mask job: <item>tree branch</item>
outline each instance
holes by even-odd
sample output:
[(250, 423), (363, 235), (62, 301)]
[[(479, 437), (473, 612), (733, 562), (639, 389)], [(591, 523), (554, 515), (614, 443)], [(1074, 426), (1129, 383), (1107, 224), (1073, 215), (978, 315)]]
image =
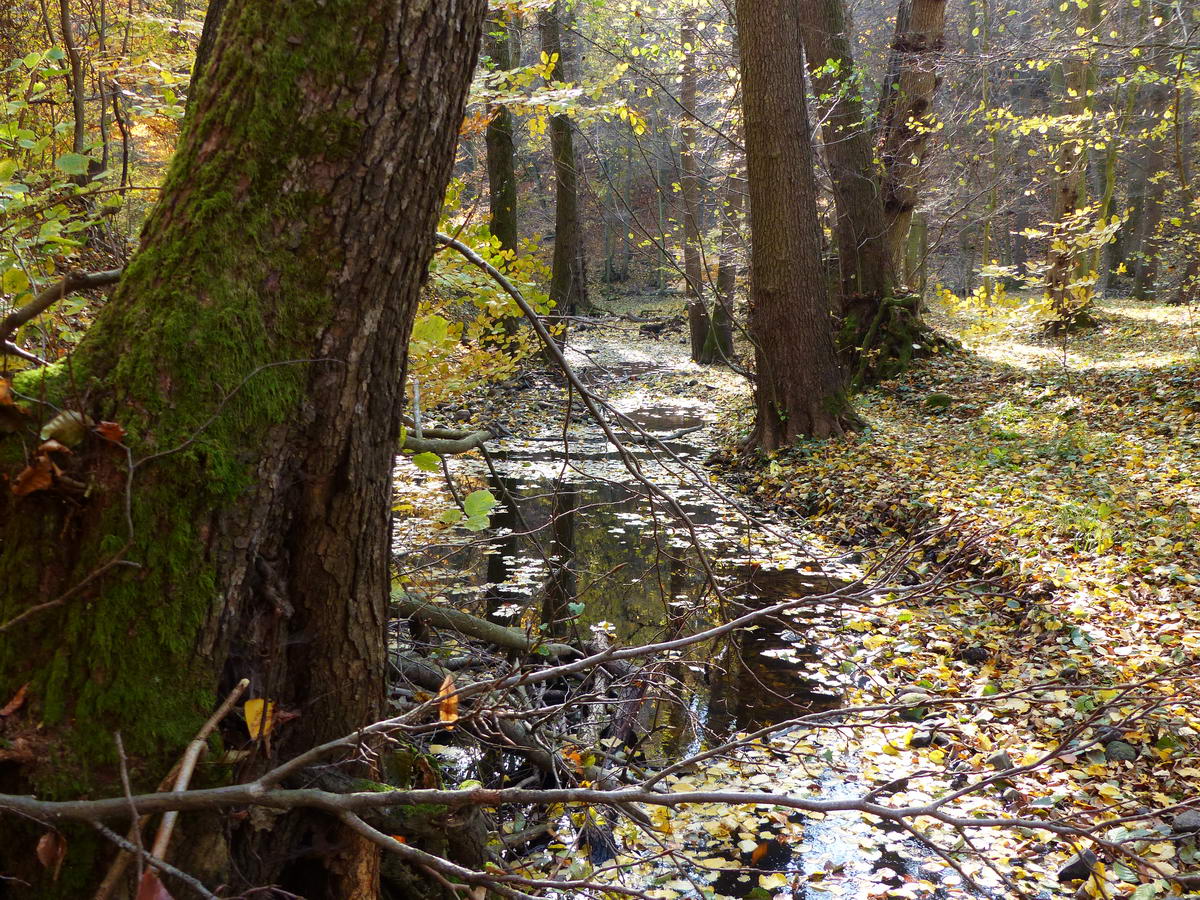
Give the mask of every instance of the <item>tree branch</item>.
[(92, 273), (71, 272), (57, 283), (41, 291), (30, 302), (8, 314), (0, 323), (0, 341), (7, 343), (8, 338), (19, 328), (39, 315), (68, 294), (80, 290), (106, 286), (117, 282), (123, 273), (123, 269), (115, 269)]

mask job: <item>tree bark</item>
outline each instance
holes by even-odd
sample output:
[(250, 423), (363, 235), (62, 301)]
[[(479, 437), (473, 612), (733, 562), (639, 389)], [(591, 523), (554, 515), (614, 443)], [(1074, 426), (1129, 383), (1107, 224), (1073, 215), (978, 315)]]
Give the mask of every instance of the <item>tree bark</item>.
[[(29, 683), (25, 717), (42, 724), (38, 760), (5, 777), (52, 796), (114, 790), (113, 730), (121, 730), (139, 786), (155, 785), (210, 711), (219, 689), (247, 676), (251, 694), (299, 716), (277, 726), (258, 756), (284, 756), (372, 721), (384, 710), (385, 633), (389, 587), (391, 469), (401, 417), (407, 341), (449, 169), (483, 19), (483, 1), (231, 0), (158, 204), (145, 225), (141, 250), (65, 369), (25, 373), (17, 378), (23, 393), (54, 405), (29, 404), (29, 429), (0, 441), (0, 468), (9, 479), (40, 452), (36, 432), (57, 408), (120, 424), (128, 451), (88, 431), (43, 491), (0, 494), (0, 695)], [(319, 815), (282, 818), (266, 833), (232, 823), (233, 863), (226, 875), (233, 883), (299, 885), (305, 897), (374, 896), (378, 859), (370, 845)], [(96, 874), (95, 838), (73, 841), (59, 882), (37, 871), (32, 829), (0, 845), (0, 870), (32, 880), (36, 897), (81, 896)], [(246, 732), (233, 728), (226, 743), (247, 744)], [(322, 849), (316, 856), (295, 853), (303, 845)]]
[[(514, 161), (513, 121), (511, 112), (503, 104), (495, 104), (492, 109), (485, 136), (489, 190), (490, 232), (498, 241), (502, 252), (516, 252), (518, 239), (517, 190)], [(488, 21), (485, 51), (497, 71), (505, 71), (514, 67), (508, 20), (504, 15), (497, 15)]]
[(909, 224), (918, 199), (923, 162), (929, 130), (935, 126), (931, 105), (940, 79), (937, 66), (938, 56), (943, 47), (945, 0), (900, 0), (896, 28), (879, 108), (879, 146), (884, 168), (882, 195), (888, 234), (888, 252), (893, 271), (898, 271), (902, 263)]
[(872, 319), (875, 304), (894, 293), (894, 262), (888, 253), (887, 234), (879, 182), (874, 163), (870, 131), (865, 120), (847, 29), (843, 0), (809, 0), (799, 4), (805, 56), (822, 120), (823, 149), (833, 189), (836, 211), (834, 234), (840, 274), (840, 308), (844, 313)]
[(199, 82), (208, 66), (215, 46), (220, 25), (228, 0), (210, 0), (206, 12), (201, 35), (193, 63), (191, 81), (189, 86), (187, 107), (190, 109), (193, 97), (197, 95)]
[(797, 0), (740, 0), (737, 7), (751, 222), (752, 305), (750, 322), (756, 357), (756, 424), (752, 442), (763, 450), (775, 450), (804, 437), (822, 438), (841, 433), (850, 420), (843, 378), (834, 348), (830, 306), (822, 265), (813, 159), (805, 97), (803, 58), (796, 51), (801, 45)]
[(746, 187), (745, 179), (735, 171), (727, 177), (721, 213), (720, 249), (716, 282), (716, 298), (712, 307), (711, 326), (705, 341), (703, 355), (699, 361), (703, 363), (731, 362), (733, 357), (733, 312), (736, 300), (736, 281), (739, 270), (740, 234), (738, 228), (738, 219), (741, 213)]
[[(555, 234), (549, 295), (559, 315), (571, 315), (588, 308), (586, 261), (579, 212), (577, 155), (574, 148), (573, 127), (569, 116), (561, 114), (550, 117), (551, 147), (555, 173)], [(572, 75), (561, 33), (562, 4), (559, 0), (541, 15), (542, 49), (550, 57), (557, 55), (555, 75), (558, 82), (569, 82)]]

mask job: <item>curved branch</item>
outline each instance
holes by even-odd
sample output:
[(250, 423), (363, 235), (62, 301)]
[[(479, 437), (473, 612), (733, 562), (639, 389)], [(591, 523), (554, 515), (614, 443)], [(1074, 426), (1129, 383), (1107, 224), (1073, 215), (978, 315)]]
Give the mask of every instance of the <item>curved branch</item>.
[(30, 302), (8, 314), (0, 323), (0, 341), (5, 342), (19, 328), (39, 315), (68, 294), (80, 290), (106, 286), (117, 282), (123, 273), (123, 268), (91, 273), (71, 272), (57, 283), (41, 291)]

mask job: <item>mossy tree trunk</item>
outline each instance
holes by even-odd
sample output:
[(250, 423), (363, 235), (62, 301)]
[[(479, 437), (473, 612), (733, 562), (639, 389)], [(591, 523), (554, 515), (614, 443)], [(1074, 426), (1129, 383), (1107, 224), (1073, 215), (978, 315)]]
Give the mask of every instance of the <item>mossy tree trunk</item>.
[[(122, 731), (137, 789), (153, 789), (211, 710), (217, 693), (247, 676), (251, 693), (299, 716), (274, 730), (270, 753), (279, 758), (375, 720), (384, 710), (385, 632), (389, 581), (391, 472), (400, 422), (408, 333), (426, 266), (482, 24), (483, 1), (230, 0), (159, 202), (146, 223), (139, 254), (68, 364), (18, 379), (28, 413), (23, 429), (0, 437), (0, 470), (11, 480), (38, 452), (37, 431), (60, 409), (125, 428), (124, 448), (88, 431), (46, 489), (18, 497), (6, 485), (0, 497), (0, 696), (29, 684), (27, 705), (3, 727), (37, 737), (35, 760), (0, 763), (6, 788), (24, 785), (48, 797), (117, 792), (113, 731)], [(223, 876), (236, 883), (296, 885), (305, 897), (370, 896), (378, 865), (373, 849), (318, 816), (297, 816), (264, 833), (231, 823), (234, 866)], [(32, 828), (0, 845), (0, 871), (33, 881), (32, 896), (85, 896), (104, 861), (72, 840), (63, 877), (53, 886), (37, 869)], [(325, 850), (308, 858), (295, 853), (302, 845)], [(235, 728), (226, 742), (247, 743)]]
[(849, 422), (844, 380), (834, 346), (831, 312), (822, 263), (812, 151), (806, 105), (803, 60), (796, 50), (801, 44), (796, 0), (739, 0), (737, 12), (751, 224), (751, 257), (752, 283), (750, 331), (755, 344), (756, 370), (756, 422), (753, 444), (770, 452), (804, 437), (826, 437), (841, 433)]
[[(854, 66), (844, 0), (808, 0), (798, 4), (805, 55), (822, 119), (823, 150), (830, 175), (835, 205), (834, 237), (840, 274), (835, 308), (842, 322), (836, 341), (856, 387), (890, 377), (905, 367), (914, 355), (914, 345), (923, 348), (933, 342), (920, 319), (919, 306), (896, 289), (906, 255), (893, 243), (906, 235), (920, 181), (920, 157), (924, 147), (923, 135), (897, 124), (894, 117), (914, 113), (926, 115), (936, 84), (929, 52), (940, 49), (942, 5), (924, 0), (915, 14), (908, 0), (901, 4), (889, 76), (879, 119), (886, 164), (882, 169), (874, 160), (873, 133), (864, 113), (859, 78)], [(910, 155), (901, 163), (893, 157), (902, 151)]]

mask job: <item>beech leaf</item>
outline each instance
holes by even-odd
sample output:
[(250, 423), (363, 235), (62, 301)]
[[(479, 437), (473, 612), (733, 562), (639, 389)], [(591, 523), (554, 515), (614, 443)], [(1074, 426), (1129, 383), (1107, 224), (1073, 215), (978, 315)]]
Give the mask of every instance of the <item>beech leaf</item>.
[(257, 739), (270, 733), (275, 724), (274, 713), (274, 703), (261, 699), (251, 699), (246, 701), (243, 707), (247, 728), (251, 738)]
[(458, 698), (452, 674), (447, 674), (438, 691), (439, 707), (439, 720), (450, 730), (454, 727), (452, 723), (458, 720)]
[(58, 831), (51, 831), (46, 833), (40, 838), (36, 847), (37, 858), (44, 868), (51, 871), (53, 880), (57, 881), (67, 850), (67, 844), (65, 839)]

